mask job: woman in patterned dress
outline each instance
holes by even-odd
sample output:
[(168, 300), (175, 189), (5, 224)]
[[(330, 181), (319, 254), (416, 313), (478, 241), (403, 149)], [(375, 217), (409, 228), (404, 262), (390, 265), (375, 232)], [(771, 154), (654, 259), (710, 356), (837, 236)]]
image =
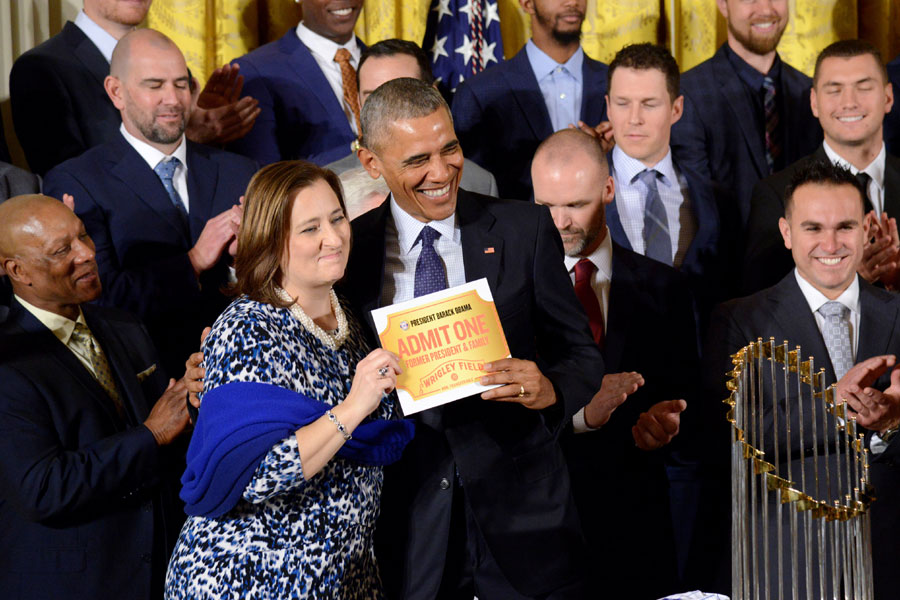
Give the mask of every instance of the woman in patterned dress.
[[(270, 164), (255, 176), (248, 187), (235, 264), (239, 296), (218, 318), (204, 345), (206, 372), (203, 403), (189, 454), (183, 494), (190, 515), (180, 534), (166, 577), (166, 598), (273, 598), (322, 598), (367, 599), (384, 597), (371, 544), (382, 483), (382, 466), (341, 456), (344, 449), (352, 457), (358, 430), (387, 423), (393, 407), (389, 394), (394, 388), (399, 367), (396, 356), (382, 349), (369, 352), (358, 324), (331, 288), (343, 275), (350, 247), (350, 230), (337, 176), (302, 160)], [(302, 427), (285, 429), (250, 462), (244, 477), (228, 477), (241, 470), (225, 460), (192, 480), (192, 465), (200, 454), (216, 457), (216, 449), (200, 448), (211, 436), (239, 436), (228, 450), (245, 451), (251, 433), (282, 406), (292, 410), (297, 398), (321, 402), (328, 410)], [(204, 498), (186, 497), (200, 479), (209, 485)], [(227, 397), (224, 403), (212, 400), (218, 390), (254, 391)], [(228, 488), (214, 502), (207, 499), (221, 488)]]

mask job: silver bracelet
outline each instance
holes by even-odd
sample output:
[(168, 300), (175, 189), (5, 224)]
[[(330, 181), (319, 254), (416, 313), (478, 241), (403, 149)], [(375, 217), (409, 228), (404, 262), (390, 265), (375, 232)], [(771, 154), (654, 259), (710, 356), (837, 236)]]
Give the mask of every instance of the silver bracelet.
[(325, 414), (328, 418), (336, 427), (343, 437), (345, 442), (352, 439), (352, 435), (348, 433), (345, 427), (334, 414), (331, 410), (327, 410)]

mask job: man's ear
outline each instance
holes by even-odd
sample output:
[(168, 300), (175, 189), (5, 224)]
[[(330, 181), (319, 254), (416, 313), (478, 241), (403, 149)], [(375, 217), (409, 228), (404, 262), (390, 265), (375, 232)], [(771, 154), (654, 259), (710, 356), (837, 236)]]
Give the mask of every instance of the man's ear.
[(31, 284), (31, 280), (22, 261), (15, 258), (8, 258), (0, 257), (0, 276), (5, 272), (12, 282), (18, 282), (19, 284), (27, 286)]
[(109, 74), (104, 81), (104, 87), (107, 94), (117, 110), (124, 110), (124, 101), (121, 80)]
[(784, 244), (786, 248), (790, 250), (792, 247), (791, 242), (791, 238), (790, 225), (786, 218), (783, 217), (779, 219), (779, 229), (783, 238)]
[(381, 162), (375, 153), (365, 147), (361, 146), (357, 152), (358, 158), (361, 164), (373, 179), (378, 179), (382, 174)]

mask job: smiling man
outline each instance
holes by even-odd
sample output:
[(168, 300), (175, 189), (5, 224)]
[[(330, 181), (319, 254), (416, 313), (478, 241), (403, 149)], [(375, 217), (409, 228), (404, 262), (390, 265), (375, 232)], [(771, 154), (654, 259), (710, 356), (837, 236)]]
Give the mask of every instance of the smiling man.
[(900, 242), (893, 217), (900, 215), (900, 159), (886, 153), (883, 137), (883, 121), (893, 106), (894, 96), (880, 52), (866, 41), (846, 40), (833, 43), (821, 52), (817, 59), (810, 99), (811, 106), (824, 131), (824, 141), (816, 151), (780, 172), (759, 182), (754, 189), (744, 266), (744, 289), (754, 291), (773, 284), (792, 267), (790, 256), (784, 249), (776, 223), (783, 210), (784, 191), (795, 172), (811, 161), (828, 159), (847, 168), (860, 179), (866, 189), (866, 212), (871, 214), (874, 242), (866, 242), (859, 273), (870, 282), (879, 281), (890, 289), (900, 289)]
[(146, 324), (168, 372), (179, 374), (202, 329), (214, 320), (228, 302), (219, 289), (227, 281), (227, 264), (241, 215), (238, 202), (257, 166), (247, 158), (186, 140), (184, 132), (191, 108), (187, 68), (181, 51), (164, 35), (148, 28), (126, 34), (116, 47), (105, 84), (108, 96), (120, 113), (122, 124), (114, 138), (50, 170), (44, 181), (44, 192), (61, 198), (67, 193), (74, 197), (75, 209), (97, 246), (97, 263), (105, 285), (101, 303), (131, 311)]
[[(865, 397), (864, 405), (856, 403), (856, 394), (844, 393), (858, 383), (855, 365), (876, 356), (900, 353), (900, 297), (867, 284), (857, 273), (870, 229), (863, 210), (865, 189), (850, 171), (826, 159), (809, 161), (795, 169), (785, 191), (784, 214), (778, 223), (784, 246), (790, 250), (795, 268), (775, 285), (750, 296), (723, 304), (713, 315), (704, 358), (704, 385), (710, 407), (727, 395), (724, 373), (732, 368), (730, 355), (757, 337), (801, 345), (805, 356), (813, 356), (817, 367), (825, 368), (825, 384), (838, 383), (837, 397), (852, 399), (849, 407), (857, 416), (857, 422), (870, 431), (865, 440), (872, 454), (871, 479), (877, 499), (872, 508), (872, 543), (876, 598), (889, 597), (898, 589), (897, 562), (900, 558), (900, 525), (896, 516), (900, 499), (900, 471), (897, 467), (900, 443), (895, 435), (900, 419), (896, 398), (887, 402), (877, 391), (897, 382), (884, 374)], [(707, 456), (727, 460), (726, 433), (729, 428), (723, 412), (709, 411), (716, 418), (708, 423), (710, 450)], [(706, 511), (711, 532), (717, 528), (726, 535), (715, 542), (704, 538), (708, 545), (718, 548), (727, 547), (727, 503), (720, 503), (722, 521), (713, 510)], [(783, 389), (777, 399), (765, 392), (763, 411), (778, 410), (783, 423), (786, 402), (797, 403), (797, 397), (784, 397)], [(808, 469), (807, 481), (817, 474), (795, 452), (793, 473)], [(773, 598), (781, 585), (786, 596), (790, 590), (790, 576), (783, 583), (774, 581), (770, 590)], [(777, 455), (767, 447), (767, 460), (786, 461), (788, 457)], [(822, 449), (826, 438), (822, 435), (814, 441)], [(708, 562), (703, 568), (709, 573), (716, 562)], [(804, 581), (800, 577), (801, 598), (813, 596), (803, 594)], [(763, 439), (772, 440), (772, 431), (766, 430)], [(789, 555), (783, 568), (790, 574)], [(769, 573), (776, 573), (777, 564), (770, 564)], [(804, 426), (807, 432), (813, 431), (811, 421)], [(770, 522), (770, 540), (774, 534), (775, 528)], [(803, 430), (792, 424), (793, 431)]]
[(475, 594), (484, 600), (530, 598), (583, 598), (586, 551), (570, 492), (568, 473), (555, 436), (601, 385), (604, 365), (563, 265), (562, 245), (547, 208), (479, 195), (458, 188), (463, 158), (447, 105), (437, 90), (418, 79), (402, 78), (386, 82), (368, 98), (363, 108), (361, 162), (373, 177), (383, 176), (392, 194), (383, 204), (353, 221), (354, 245), (347, 271), (345, 293), (371, 328), (370, 310), (485, 277), (489, 283), (512, 357), (488, 365), (483, 384), (500, 383), (501, 387), (414, 415), (417, 433), (398, 464), (385, 472), (381, 519), (376, 534), (376, 553), (389, 598), (470, 598)]
[(359, 106), (356, 72), (364, 44), (352, 34), (364, 0), (301, 0), (303, 21), (278, 40), (266, 44), (235, 60), (245, 78), (245, 91), (259, 100), (261, 112), (249, 134), (234, 143), (230, 149), (252, 158), (262, 165), (282, 160), (306, 159), (322, 166), (345, 156), (357, 138)]
[(821, 139), (821, 131), (809, 109), (808, 92), (811, 83), (808, 77), (781, 60), (776, 49), (789, 20), (789, 0), (717, 0), (717, 6), (727, 23), (727, 40), (711, 58), (686, 72), (682, 80), (684, 97), (684, 117), (673, 129), (673, 146), (681, 156), (684, 164), (736, 194), (740, 219), (727, 234), (732, 237), (742, 236), (749, 216), (753, 184), (813, 151)]

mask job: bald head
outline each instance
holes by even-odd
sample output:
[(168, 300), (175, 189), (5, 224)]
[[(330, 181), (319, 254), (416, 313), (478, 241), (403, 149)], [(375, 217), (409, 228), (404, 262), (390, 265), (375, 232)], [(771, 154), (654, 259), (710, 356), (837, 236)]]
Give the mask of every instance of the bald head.
[(32, 305), (73, 319), (77, 317), (80, 304), (94, 300), (100, 295), (101, 289), (94, 252), (94, 246), (81, 221), (71, 210), (58, 200), (42, 195), (27, 195), (11, 198), (0, 205), (0, 263), (11, 281), (14, 293)]
[[(174, 53), (179, 55), (183, 64), (184, 58), (176, 44), (169, 38), (162, 33), (152, 29), (146, 28), (131, 31), (119, 40), (113, 52), (110, 64), (110, 74), (121, 79), (126, 77), (132, 61), (132, 57), (146, 57), (150, 52), (153, 56), (159, 53)], [(187, 68), (185, 62), (185, 73)]]
[(532, 169), (545, 167), (549, 165), (563, 166), (577, 159), (586, 160), (600, 168), (604, 174), (608, 174), (608, 166), (607, 159), (598, 141), (591, 136), (577, 129), (563, 129), (551, 135), (540, 144), (534, 155)]

